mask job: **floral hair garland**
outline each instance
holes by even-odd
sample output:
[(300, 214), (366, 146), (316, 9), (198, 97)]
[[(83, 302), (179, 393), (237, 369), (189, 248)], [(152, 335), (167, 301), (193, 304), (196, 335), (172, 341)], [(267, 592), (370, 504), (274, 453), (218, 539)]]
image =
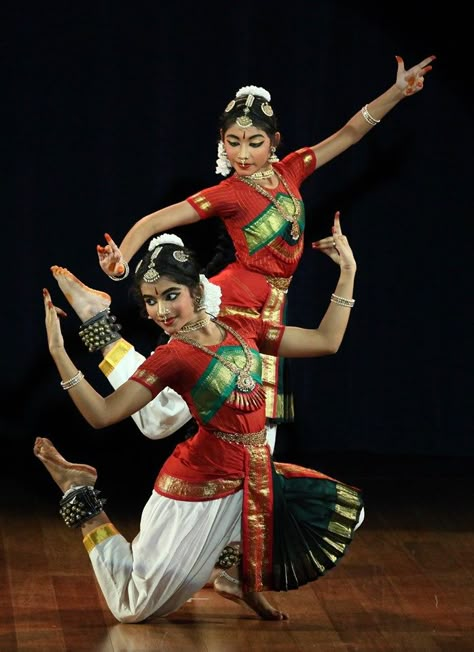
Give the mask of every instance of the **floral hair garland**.
[(203, 286), (203, 305), (205, 312), (214, 317), (218, 316), (220, 309), (222, 292), (221, 287), (209, 281), (205, 275), (200, 274), (200, 281)]
[(236, 98), (248, 95), (251, 95), (259, 97), (263, 97), (267, 102), (271, 102), (271, 96), (269, 92), (265, 88), (252, 85), (248, 85), (250, 86), (241, 87), (237, 92), (235, 96)]
[(174, 234), (165, 233), (156, 237), (151, 240), (148, 247), (148, 251), (152, 251), (154, 249), (158, 246), (168, 244), (175, 244), (184, 248), (184, 244), (181, 238), (180, 238)]
[(233, 169), (227, 156), (225, 150), (224, 145), (221, 139), (218, 144), (218, 155), (216, 161), (216, 166), (215, 173), (223, 176), (227, 176)]

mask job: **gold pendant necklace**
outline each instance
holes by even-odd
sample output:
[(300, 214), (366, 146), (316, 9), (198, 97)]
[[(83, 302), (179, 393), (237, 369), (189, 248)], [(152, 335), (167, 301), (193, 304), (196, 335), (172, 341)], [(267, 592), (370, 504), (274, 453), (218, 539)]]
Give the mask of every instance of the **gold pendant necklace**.
[(239, 343), (243, 350), (246, 359), (244, 367), (242, 369), (222, 356), (207, 347), (199, 342), (182, 334), (183, 330), (182, 328), (174, 337), (197, 348), (215, 358), (233, 373), (237, 375), (236, 386), (239, 391), (245, 393), (251, 392), (256, 386), (256, 382), (250, 374), (250, 369), (252, 362), (252, 355), (250, 349), (244, 340), (235, 330), (216, 319), (211, 320), (224, 330), (230, 332)]
[(239, 180), (245, 183), (256, 191), (270, 201), (284, 219), (291, 223), (291, 236), (293, 240), (298, 240), (301, 234), (301, 232), (297, 218), (298, 218), (301, 212), (301, 208), (300, 203), (290, 190), (286, 180), (274, 169), (275, 174), (284, 187), (287, 193), (290, 197), (293, 203), (293, 215), (289, 214), (279, 200), (274, 197), (264, 188), (260, 185), (254, 182), (250, 177), (242, 176), (238, 176)]

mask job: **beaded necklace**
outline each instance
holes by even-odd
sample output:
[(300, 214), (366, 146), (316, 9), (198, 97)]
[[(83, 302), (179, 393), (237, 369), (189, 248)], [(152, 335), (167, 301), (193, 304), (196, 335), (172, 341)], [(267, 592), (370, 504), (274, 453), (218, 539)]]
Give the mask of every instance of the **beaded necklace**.
[(280, 201), (274, 197), (263, 187), (259, 184), (255, 183), (249, 176), (238, 176), (239, 180), (245, 183), (271, 202), (276, 209), (284, 219), (291, 223), (291, 236), (293, 240), (298, 240), (301, 232), (297, 218), (298, 218), (301, 212), (301, 207), (298, 200), (290, 190), (286, 180), (274, 169), (275, 174), (284, 187), (293, 202), (293, 215), (290, 215)]
[(194, 331), (202, 329), (210, 323), (211, 319), (209, 315), (206, 315), (203, 319), (193, 322), (187, 324), (182, 327), (177, 333), (185, 333)]
[(268, 169), (258, 171), (248, 176), (248, 178), (252, 179), (253, 180), (258, 180), (270, 178), (275, 175), (275, 171), (271, 165)]

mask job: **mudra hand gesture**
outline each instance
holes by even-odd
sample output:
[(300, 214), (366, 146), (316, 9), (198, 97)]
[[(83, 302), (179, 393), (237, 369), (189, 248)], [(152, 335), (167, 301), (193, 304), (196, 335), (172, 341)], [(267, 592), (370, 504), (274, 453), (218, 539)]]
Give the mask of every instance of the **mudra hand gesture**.
[(340, 224), (340, 212), (336, 211), (334, 218), (334, 223), (332, 229), (332, 235), (312, 243), (312, 247), (319, 250), (328, 256), (343, 269), (356, 270), (356, 262), (347, 238), (342, 232)]
[(418, 64), (406, 71), (402, 57), (398, 56), (395, 57), (398, 63), (397, 75), (396, 80), (396, 85), (405, 96), (413, 95), (413, 94), (422, 90), (424, 81), (424, 75), (432, 70), (431, 62), (437, 58), (433, 55), (424, 59)]
[(126, 263), (119, 248), (108, 233), (105, 233), (105, 239), (107, 243), (105, 246), (97, 245), (97, 250), (100, 267), (109, 277), (115, 277), (119, 278), (124, 276), (128, 268)]
[(66, 317), (67, 315), (65, 311), (53, 304), (49, 291), (44, 288), (43, 291), (43, 296), (45, 312), (45, 323), (49, 350), (52, 355), (55, 350), (64, 348), (64, 341), (61, 329), (60, 321), (59, 317)]

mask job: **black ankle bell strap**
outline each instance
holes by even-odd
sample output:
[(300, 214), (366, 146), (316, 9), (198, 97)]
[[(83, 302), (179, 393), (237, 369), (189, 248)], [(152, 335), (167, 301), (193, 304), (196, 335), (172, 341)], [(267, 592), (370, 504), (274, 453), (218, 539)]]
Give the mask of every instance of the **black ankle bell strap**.
[(80, 486), (65, 493), (60, 502), (60, 507), (59, 512), (67, 526), (71, 528), (76, 528), (97, 515), (102, 511), (106, 500), (99, 498), (100, 491), (91, 486)]
[(89, 352), (94, 352), (103, 348), (109, 344), (121, 339), (120, 331), (122, 326), (116, 322), (116, 318), (108, 309), (98, 313), (93, 317), (82, 324), (79, 331), (79, 335)]

